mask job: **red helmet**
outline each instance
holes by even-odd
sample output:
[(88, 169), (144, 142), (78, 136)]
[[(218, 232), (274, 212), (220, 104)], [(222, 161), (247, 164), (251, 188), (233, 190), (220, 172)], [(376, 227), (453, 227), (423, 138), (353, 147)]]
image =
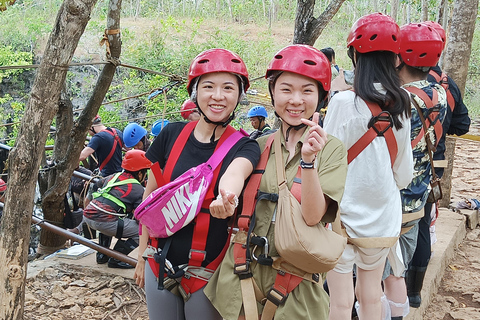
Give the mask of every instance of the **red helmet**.
[(150, 160), (147, 159), (145, 155), (145, 151), (136, 149), (134, 149), (126, 152), (122, 162), (122, 168), (128, 171), (135, 172), (144, 169), (150, 168), (152, 164)]
[(273, 70), (286, 71), (306, 76), (319, 82), (325, 91), (329, 91), (331, 82), (331, 68), (329, 60), (321, 51), (309, 45), (295, 44), (286, 47), (277, 52), (267, 68), (266, 77), (267, 79), (271, 74)]
[(379, 13), (371, 13), (373, 14), (366, 15), (358, 19), (351, 28), (347, 41), (347, 47), (353, 46), (359, 53), (365, 53), (375, 51), (390, 51), (399, 54), (399, 27), (396, 23), (390, 16)]
[(196, 109), (197, 108), (194, 102), (193, 103), (190, 99), (186, 99), (188, 100), (185, 100), (181, 107), (180, 112), (181, 110), (181, 115), (184, 119), (188, 119), (188, 118)]
[(446, 42), (446, 34), (444, 29), (439, 23), (432, 21), (424, 21), (422, 23), (434, 29), (440, 36), (442, 40), (443, 44), (442, 50), (444, 49)]
[(0, 192), (5, 192), (7, 188), (7, 185), (4, 180), (0, 178)]
[(246, 66), (241, 58), (237, 54), (225, 49), (210, 49), (201, 53), (195, 57), (190, 66), (188, 77), (187, 89), (190, 95), (192, 91), (191, 84), (192, 86), (192, 80), (202, 75), (217, 72), (228, 72), (236, 74), (242, 77), (244, 84), (244, 88), (245, 92), (249, 88), (248, 74)]
[(443, 43), (441, 37), (433, 28), (421, 23), (413, 23), (402, 26), (400, 29), (400, 54), (405, 64), (414, 67), (433, 67), (438, 63), (443, 47)]

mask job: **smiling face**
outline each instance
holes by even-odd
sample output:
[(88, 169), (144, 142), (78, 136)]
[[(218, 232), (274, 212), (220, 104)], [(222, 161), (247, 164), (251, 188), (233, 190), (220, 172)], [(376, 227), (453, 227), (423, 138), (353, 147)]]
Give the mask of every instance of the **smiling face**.
[(197, 103), (205, 115), (213, 122), (222, 122), (227, 120), (235, 108), (238, 102), (240, 93), (239, 80), (234, 74), (224, 72), (206, 74), (200, 77), (197, 89)]
[(275, 110), (281, 119), (291, 126), (296, 126), (301, 124), (301, 119), (304, 118), (308, 119), (312, 116), (316, 109), (318, 104), (319, 94), (318, 82), (308, 77), (294, 73), (288, 72), (283, 72), (277, 79), (272, 91)]

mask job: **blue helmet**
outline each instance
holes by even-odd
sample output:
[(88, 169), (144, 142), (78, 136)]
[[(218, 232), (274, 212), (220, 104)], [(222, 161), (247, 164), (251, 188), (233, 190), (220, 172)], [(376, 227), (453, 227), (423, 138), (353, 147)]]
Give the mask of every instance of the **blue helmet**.
[(126, 147), (129, 148), (134, 147), (143, 137), (147, 135), (147, 130), (138, 124), (136, 123), (129, 123), (125, 128), (123, 132), (123, 140)]
[(268, 114), (266, 110), (263, 106), (257, 105), (255, 106), (254, 106), (248, 111), (247, 116), (247, 117), (251, 118), (252, 117), (256, 117), (258, 116), (266, 118), (268, 117)]
[(169, 124), (169, 121), (165, 119), (166, 120), (162, 120), (160, 119), (153, 123), (151, 133), (152, 136), (156, 137), (164, 127), (168, 124)]

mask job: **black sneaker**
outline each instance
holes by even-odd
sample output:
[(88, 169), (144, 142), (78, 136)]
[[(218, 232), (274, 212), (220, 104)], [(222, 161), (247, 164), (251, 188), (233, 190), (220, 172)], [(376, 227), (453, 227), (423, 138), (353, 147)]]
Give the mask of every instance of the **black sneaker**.
[(108, 263), (108, 267), (111, 268), (129, 269), (133, 269), (135, 267), (127, 263), (113, 258), (109, 258)]

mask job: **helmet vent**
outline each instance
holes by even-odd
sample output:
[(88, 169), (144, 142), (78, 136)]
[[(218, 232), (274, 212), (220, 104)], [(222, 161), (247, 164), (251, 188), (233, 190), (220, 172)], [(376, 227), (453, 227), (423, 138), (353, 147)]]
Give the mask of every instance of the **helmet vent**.
[(428, 53), (423, 53), (419, 55), (421, 58), (425, 57), (427, 54)]
[(370, 41), (372, 41), (376, 39), (377, 38), (377, 34), (375, 34), (370, 37)]
[(283, 55), (277, 55), (276, 54), (275, 59), (283, 59)]
[(197, 63), (202, 64), (210, 62), (209, 61), (209, 59), (204, 59), (202, 60), (201, 60)]
[(394, 40), (396, 42), (397, 41), (397, 37), (394, 35), (392, 35), (393, 42)]
[(411, 53), (414, 51), (411, 49), (407, 49), (406, 51), (407, 53)]
[(313, 65), (313, 66), (317, 65), (317, 63), (311, 60), (304, 60), (304, 63), (308, 65)]
[(232, 59), (231, 61), (234, 63), (241, 63), (241, 61), (237, 59)]

